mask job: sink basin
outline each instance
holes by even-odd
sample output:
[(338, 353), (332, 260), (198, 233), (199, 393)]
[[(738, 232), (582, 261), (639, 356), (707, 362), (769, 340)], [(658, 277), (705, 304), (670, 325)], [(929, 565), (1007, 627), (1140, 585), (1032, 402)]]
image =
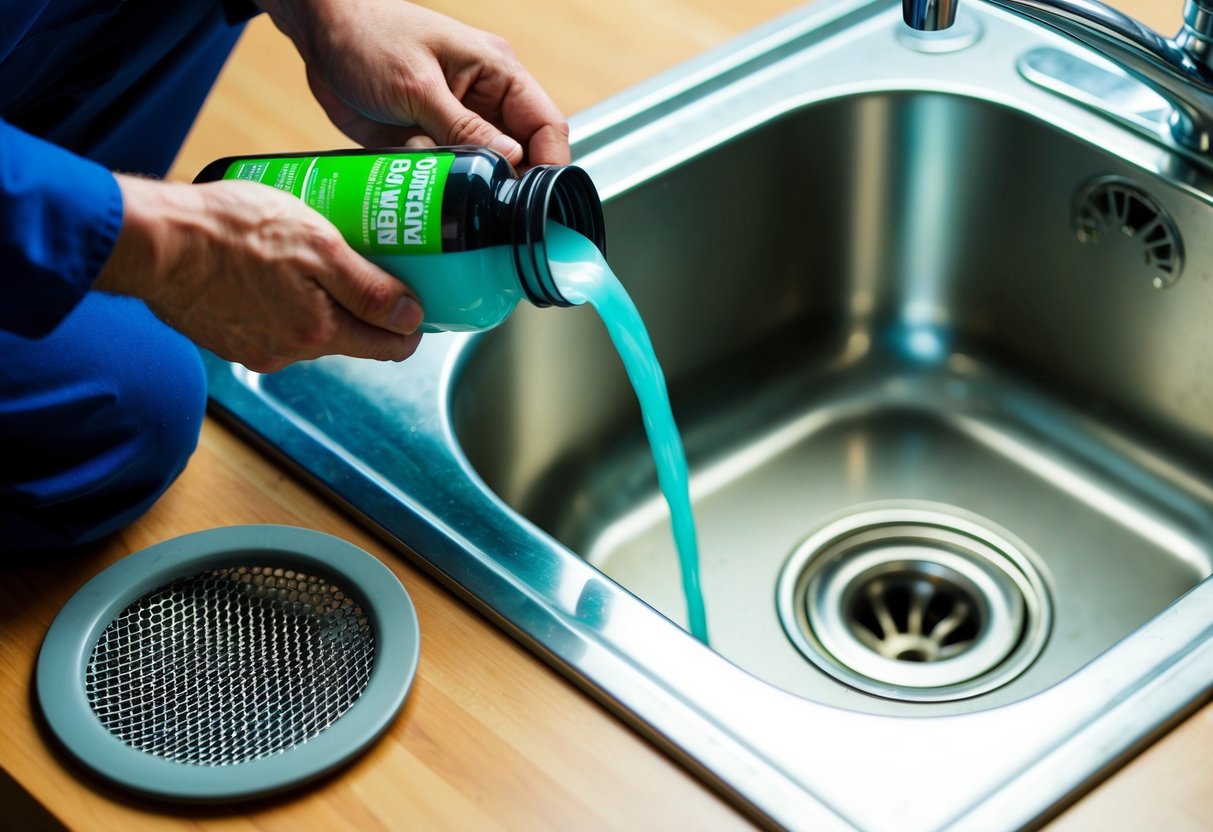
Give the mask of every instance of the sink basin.
[[(979, 515), (982, 527), (1014, 532), (1045, 589), (1039, 601), (1053, 613), (1044, 648), (1026, 672), (998, 691), (947, 705), (948, 712), (995, 706), (1047, 688), (1102, 652), (1209, 575), (1213, 550), (1210, 449), (1199, 433), (1213, 415), (1180, 403), (1207, 385), (1191, 334), (1199, 330), (1185, 285), (1156, 290), (1137, 239), (1080, 242), (1073, 228), (1074, 199), (1092, 182), (1124, 176), (1183, 213), (1191, 200), (1036, 119), (979, 99), (926, 93), (865, 93), (820, 103), (777, 117), (618, 196), (609, 203), (610, 258), (652, 331), (689, 453), (713, 648), (755, 675), (817, 701), (875, 711), (924, 712), (856, 695), (799, 653), (776, 615), (775, 586), (790, 555), (823, 520), (888, 500), (940, 503), (938, 526), (948, 527), (949, 506)], [(530, 308), (471, 347), (452, 384), (454, 432), (475, 471), (508, 505), (674, 620), (685, 620), (676, 560), (634, 397), (616, 354), (589, 310), (556, 313)], [(579, 378), (594, 381), (569, 397)]]
[(646, 319), (688, 450), (712, 649), (687, 636), (675, 554), (634, 396), (603, 328), (590, 310), (520, 308), (504, 326), (480, 336), (427, 336), (416, 356), (401, 366), (328, 358), (264, 377), (207, 357), (216, 407), (531, 647), (764, 822), (786, 828), (1011, 829), (1041, 821), (1207, 696), (1213, 673), (1213, 427), (1213, 241), (1213, 180), (1203, 162), (1169, 146), (1155, 120), (1060, 95), (1028, 70), (1046, 49), (1055, 63), (1090, 62), (1085, 51), (1011, 16), (970, 3), (952, 35), (914, 37), (886, 2), (815, 4), (575, 119), (573, 151), (605, 196), (610, 261)]

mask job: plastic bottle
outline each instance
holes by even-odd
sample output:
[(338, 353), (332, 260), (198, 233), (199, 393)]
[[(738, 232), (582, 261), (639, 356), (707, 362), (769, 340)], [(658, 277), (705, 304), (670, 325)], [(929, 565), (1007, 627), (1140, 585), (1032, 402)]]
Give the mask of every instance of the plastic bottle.
[(605, 230), (600, 199), (588, 174), (576, 166), (537, 165), (519, 176), (507, 160), (493, 151), (479, 147), (444, 147), (424, 149), (355, 150), (225, 157), (208, 164), (195, 179), (196, 183), (230, 178), (257, 181), (297, 195), (332, 222), (353, 248), (408, 284), (417, 295), (425, 312), (422, 332), (487, 330), (505, 320), (522, 298), (539, 307), (571, 305), (554, 284), (546, 253), (547, 224), (553, 220), (589, 238), (605, 255)]

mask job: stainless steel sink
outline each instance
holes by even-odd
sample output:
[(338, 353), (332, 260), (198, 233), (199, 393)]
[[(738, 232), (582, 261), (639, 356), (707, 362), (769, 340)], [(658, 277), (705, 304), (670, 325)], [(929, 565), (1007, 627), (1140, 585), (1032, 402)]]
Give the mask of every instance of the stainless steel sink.
[(1077, 47), (1000, 12), (969, 2), (956, 29), (939, 37), (911, 35), (890, 3), (838, 2), (811, 6), (577, 118), (573, 151), (607, 198), (608, 257), (648, 322), (690, 458), (712, 650), (685, 634), (675, 554), (632, 392), (602, 327), (589, 310), (523, 310), (485, 336), (427, 336), (417, 356), (400, 366), (328, 358), (264, 377), (209, 359), (216, 406), (543, 656), (762, 820), (784, 828), (1012, 829), (1039, 822), (1207, 696), (1213, 676), (1213, 280), (1213, 180), (1205, 163), (1172, 146), (1150, 96), (1120, 95), (1114, 108), (1047, 78), (1058, 65), (1132, 93), (1134, 87)]

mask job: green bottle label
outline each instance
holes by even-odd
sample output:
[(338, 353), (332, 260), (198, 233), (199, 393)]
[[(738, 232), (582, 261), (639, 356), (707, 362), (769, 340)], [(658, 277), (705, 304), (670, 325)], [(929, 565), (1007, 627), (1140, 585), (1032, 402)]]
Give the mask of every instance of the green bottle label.
[(366, 255), (434, 254), (442, 252), (441, 223), (443, 191), (455, 155), (449, 152), (428, 153), (245, 159), (231, 163), (223, 179), (243, 179), (263, 183), (294, 194), (333, 223), (352, 247)]

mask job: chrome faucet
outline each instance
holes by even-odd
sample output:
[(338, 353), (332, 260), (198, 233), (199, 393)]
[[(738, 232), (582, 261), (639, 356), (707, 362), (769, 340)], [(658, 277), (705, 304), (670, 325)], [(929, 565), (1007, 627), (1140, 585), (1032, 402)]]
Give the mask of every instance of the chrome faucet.
[[(1138, 21), (1095, 0), (985, 0), (990, 3), (1062, 33), (1095, 50), (1152, 88), (1171, 105), (1170, 129), (1175, 140), (1180, 146), (1206, 154), (1213, 153), (1213, 0), (1185, 0), (1182, 28), (1173, 40), (1164, 37)], [(954, 23), (959, 0), (902, 0), (904, 21), (919, 31), (945, 30)]]

